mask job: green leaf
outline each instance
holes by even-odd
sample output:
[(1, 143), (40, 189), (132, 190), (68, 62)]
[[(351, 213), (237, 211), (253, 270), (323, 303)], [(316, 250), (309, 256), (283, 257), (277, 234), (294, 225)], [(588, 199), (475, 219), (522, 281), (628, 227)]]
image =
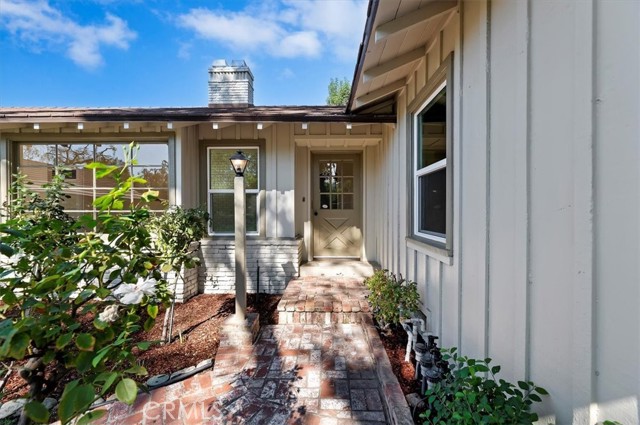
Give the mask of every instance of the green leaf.
[(137, 396), (137, 384), (131, 378), (125, 378), (120, 381), (116, 387), (115, 392), (117, 399), (127, 404), (131, 405), (135, 400)]
[(108, 411), (104, 409), (100, 409), (98, 410), (94, 410), (83, 415), (76, 423), (78, 425), (82, 425), (89, 424), (93, 423), (104, 416), (107, 412)]
[(93, 386), (89, 384), (83, 385), (77, 385), (77, 381), (73, 381), (74, 385), (70, 390), (65, 389), (58, 408), (58, 415), (62, 423), (65, 424), (69, 422), (74, 416), (87, 410), (95, 398)]
[(124, 371), (127, 373), (141, 376), (145, 376), (148, 375), (148, 372), (144, 366), (137, 364)]
[(94, 350), (96, 339), (92, 335), (85, 333), (81, 333), (76, 338), (76, 345), (81, 351), (85, 351), (89, 352)]
[(145, 342), (141, 342), (137, 343), (137, 347), (141, 350), (146, 351), (144, 350), (148, 350), (151, 345), (151, 342), (143, 341)]
[(2, 299), (4, 303), (11, 306), (18, 302), (18, 298), (14, 293), (13, 291), (9, 291), (4, 294), (4, 295)]
[(161, 270), (163, 273), (167, 273), (173, 270), (173, 266), (169, 263), (165, 263), (161, 265)]
[(13, 336), (10, 347), (9, 346), (8, 356), (19, 360), (24, 358), (26, 350), (31, 342), (31, 339), (28, 334), (24, 333), (20, 333)]
[(15, 252), (13, 248), (10, 247), (10, 246), (3, 243), (0, 243), (0, 253), (8, 257), (9, 257), (13, 256)]
[(159, 198), (159, 191), (155, 190), (147, 190), (149, 191), (145, 192), (141, 195), (141, 199), (145, 202), (151, 202)]
[(526, 382), (522, 381), (518, 381), (517, 384), (520, 389), (525, 390), (525, 391), (529, 389), (529, 385)]
[(549, 393), (544, 388), (540, 387), (536, 387), (535, 391), (539, 394), (544, 395), (548, 395)]
[(498, 366), (494, 366), (491, 368), (491, 372), (494, 374), (498, 374), (501, 369), (501, 367), (497, 365)]
[(143, 325), (143, 329), (148, 332), (149, 331), (152, 329), (155, 323), (155, 320), (152, 318), (150, 317), (146, 319)]
[(91, 364), (93, 357), (93, 353), (89, 351), (81, 351), (77, 356), (74, 361), (74, 363), (79, 373), (83, 373), (87, 371), (91, 368)]
[(540, 397), (536, 394), (532, 394), (534, 393), (530, 394), (529, 393), (529, 398), (534, 401), (539, 402), (541, 402), (542, 401)]
[(102, 321), (97, 318), (95, 318), (93, 322), (94, 327), (98, 330), (104, 330), (109, 326), (108, 323)]
[(108, 355), (111, 349), (111, 347), (106, 347), (101, 350), (98, 353), (92, 360), (92, 364), (94, 368), (98, 366), (98, 365), (106, 355)]
[(71, 341), (73, 337), (73, 333), (71, 332), (72, 333), (68, 333), (60, 335), (56, 340), (55, 344), (57, 349), (61, 349), (65, 347)]
[(158, 307), (159, 306), (150, 304), (148, 305), (147, 306), (147, 312), (151, 318), (155, 319), (157, 317), (158, 311)]
[(47, 408), (41, 403), (37, 401), (30, 401), (24, 406), (27, 416), (32, 420), (39, 423), (48, 423), (50, 414)]
[(96, 177), (97, 179), (101, 179), (109, 175), (113, 172), (117, 170), (119, 168), (116, 166), (112, 165), (110, 166), (106, 166), (97, 168), (96, 171)]

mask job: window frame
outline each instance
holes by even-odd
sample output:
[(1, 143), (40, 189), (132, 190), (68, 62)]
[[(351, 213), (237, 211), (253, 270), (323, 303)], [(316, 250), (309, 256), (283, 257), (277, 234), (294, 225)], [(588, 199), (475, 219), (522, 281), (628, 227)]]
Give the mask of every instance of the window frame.
[[(453, 120), (454, 89), (453, 74), (453, 52), (442, 63), (408, 106), (407, 126), (410, 130), (409, 147), (411, 154), (411, 166), (407, 172), (411, 190), (411, 207), (409, 211), (409, 220), (410, 226), (408, 239), (412, 239), (443, 251), (438, 252), (450, 257), (453, 256), (453, 142), (453, 133), (454, 129)], [(418, 151), (421, 140), (421, 133), (419, 126), (420, 116), (431, 101), (439, 95), (443, 89), (446, 89), (446, 158), (440, 160), (425, 167), (418, 168)], [(446, 169), (446, 221), (445, 234), (439, 234), (420, 230), (420, 177), (431, 174), (444, 168)]]
[[(205, 150), (206, 154), (206, 199), (207, 211), (213, 218), (211, 200), (211, 195), (215, 193), (234, 193), (234, 189), (211, 189), (211, 172), (211, 157), (210, 152), (214, 150), (257, 150), (257, 189), (245, 189), (246, 194), (256, 194), (256, 231), (247, 231), (245, 235), (256, 236), (261, 234), (261, 207), (260, 196), (262, 180), (262, 155), (260, 145), (217, 145), (213, 146), (206, 146)], [(209, 236), (234, 236), (234, 232), (213, 232), (213, 219), (210, 219), (207, 230)], [(231, 165), (229, 162), (229, 171), (233, 172)]]
[[(94, 145), (94, 154), (93, 161), (95, 161), (95, 145), (106, 144), (128, 146), (131, 142), (130, 138), (108, 137), (101, 137), (97, 138), (89, 136), (81, 137), (75, 136), (63, 137), (48, 137), (41, 139), (29, 137), (14, 137), (7, 141), (10, 143), (11, 173), (8, 177), (9, 185), (13, 182), (13, 174), (18, 172), (19, 167), (32, 168), (50, 168), (48, 167), (32, 166), (28, 165), (24, 166), (20, 164), (20, 145), (46, 146), (56, 145), (54, 163), (51, 167), (55, 170), (58, 166), (57, 161), (59, 145)], [(150, 189), (157, 189), (166, 190), (168, 199), (161, 199), (173, 205), (173, 174), (172, 153), (173, 147), (171, 138), (153, 137), (142, 137), (136, 141), (136, 145), (165, 145), (167, 149), (167, 188), (148, 187)], [(111, 188), (98, 186), (95, 171), (92, 171), (92, 186), (79, 189), (90, 189), (94, 200), (98, 197), (102, 190), (107, 190)], [(95, 207), (91, 209), (64, 209), (71, 214), (91, 214), (95, 216), (99, 212)], [(128, 166), (131, 171), (147, 166), (158, 167), (162, 164), (152, 164), (141, 163)], [(132, 203), (135, 189), (147, 189), (147, 186), (142, 187), (131, 187), (130, 199)], [(153, 213), (163, 213), (166, 208), (149, 210)], [(78, 164), (65, 168), (79, 169)], [(64, 193), (73, 193), (75, 187), (71, 185), (70, 192)]]

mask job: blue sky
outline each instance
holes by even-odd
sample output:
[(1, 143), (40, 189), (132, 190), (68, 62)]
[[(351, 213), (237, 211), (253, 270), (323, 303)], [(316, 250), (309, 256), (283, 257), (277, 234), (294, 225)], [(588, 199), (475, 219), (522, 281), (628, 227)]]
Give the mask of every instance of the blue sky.
[(217, 1), (153, 0), (0, 0), (0, 106), (207, 106), (207, 69), (215, 59), (245, 59), (255, 76), (254, 104), (259, 105), (309, 105), (325, 103), (328, 81), (333, 77), (352, 79), (366, 16), (367, 0), (221, 0)]

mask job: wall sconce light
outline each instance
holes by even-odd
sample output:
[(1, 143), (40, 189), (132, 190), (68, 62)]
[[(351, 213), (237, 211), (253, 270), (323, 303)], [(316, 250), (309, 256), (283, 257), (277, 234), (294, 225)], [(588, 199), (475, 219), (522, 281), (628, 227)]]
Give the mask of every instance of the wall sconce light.
[(302, 128), (303, 130), (307, 130), (308, 128), (308, 124), (307, 122), (303, 122), (302, 124)]
[(346, 128), (347, 130), (351, 130), (352, 128), (352, 122), (351, 124), (350, 122), (346, 124)]
[(78, 123), (77, 125), (77, 129), (79, 130), (83, 130), (84, 128), (84, 124), (82, 123)]
[(173, 130), (173, 124), (172, 122), (168, 122), (167, 125), (167, 129), (171, 130), (172, 128)]
[(36, 130), (40, 130), (40, 124), (38, 123), (34, 123), (33, 125), (33, 129)]
[(126, 130), (130, 129), (129, 128), (129, 122), (124, 122), (123, 124), (123, 128)]
[(214, 122), (213, 124), (212, 122), (212, 127), (214, 130), (218, 130), (219, 126), (218, 123)]
[(257, 123), (257, 130), (262, 130), (263, 128), (263, 123)]

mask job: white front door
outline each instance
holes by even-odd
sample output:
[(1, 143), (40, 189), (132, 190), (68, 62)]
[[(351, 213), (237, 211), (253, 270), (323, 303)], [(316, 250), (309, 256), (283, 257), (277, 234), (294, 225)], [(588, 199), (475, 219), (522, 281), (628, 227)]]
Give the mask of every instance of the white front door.
[(312, 162), (312, 172), (313, 198), (312, 209), (314, 229), (314, 258), (361, 258), (362, 232), (361, 219), (362, 213), (361, 156), (357, 154), (323, 154), (314, 154)]

